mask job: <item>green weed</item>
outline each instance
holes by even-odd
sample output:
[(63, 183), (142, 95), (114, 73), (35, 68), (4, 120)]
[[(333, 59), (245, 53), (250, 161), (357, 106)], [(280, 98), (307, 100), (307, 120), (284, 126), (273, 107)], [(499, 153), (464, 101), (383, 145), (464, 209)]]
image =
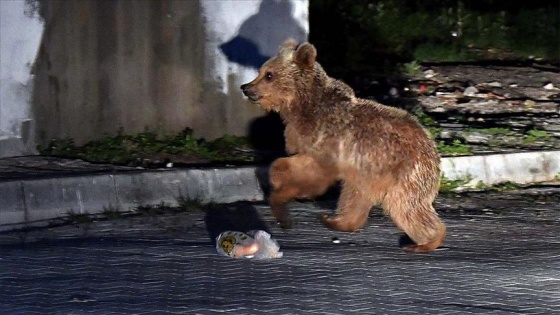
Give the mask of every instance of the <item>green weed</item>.
[(454, 180), (450, 180), (446, 178), (442, 175), (440, 181), (440, 185), (439, 192), (442, 193), (451, 193), (456, 191), (456, 189), (468, 183), (473, 179), (469, 177), (467, 177), (462, 179)]
[(178, 210), (183, 211), (203, 210), (203, 206), (201, 201), (196, 199), (189, 199), (185, 197), (182, 195), (176, 198), (176, 199), (178, 206)]
[(402, 65), (402, 69), (403, 73), (413, 77), (422, 75), (421, 65), (415, 60), (412, 61), (407, 63), (405, 63)]
[(46, 147), (37, 147), (41, 155), (65, 158), (78, 158), (86, 161), (124, 165), (134, 163), (143, 158), (157, 153), (177, 155), (191, 155), (214, 162), (229, 161), (253, 161), (253, 155), (241, 154), (238, 150), (242, 148), (250, 148), (247, 138), (227, 135), (218, 139), (211, 141), (195, 138), (190, 129), (186, 129), (182, 133), (160, 137), (155, 133), (150, 131), (129, 135), (120, 132), (115, 136), (107, 136), (99, 140), (91, 141), (82, 146), (76, 146), (73, 139), (52, 140)]
[(550, 135), (547, 131), (535, 129), (528, 130), (523, 139), (524, 143), (533, 143), (539, 141), (544, 140), (550, 137)]
[(438, 151), (439, 151), (441, 155), (451, 156), (464, 155), (470, 155), (473, 153), (469, 150), (471, 149), (460, 140), (458, 139), (454, 139), (451, 144), (448, 144), (444, 141), (439, 141), (437, 144)]
[(67, 215), (64, 219), (65, 222), (69, 224), (79, 224), (90, 223), (94, 221), (94, 217), (90, 214), (86, 213), (76, 213), (72, 210), (70, 210), (67, 214)]
[(491, 185), (484, 183), (480, 180), (475, 186), (474, 188), (478, 190), (499, 191), (507, 191), (516, 190), (522, 187), (521, 186), (521, 185), (509, 181)]
[(510, 135), (514, 133), (511, 129), (504, 128), (500, 127), (496, 127), (492, 128), (487, 128), (473, 129), (469, 129), (468, 132), (477, 132), (482, 134), (497, 135), (501, 135), (499, 136), (506, 135)]
[(105, 218), (109, 220), (116, 220), (121, 218), (122, 217), (122, 213), (118, 207), (111, 206), (107, 207), (103, 206), (102, 216)]

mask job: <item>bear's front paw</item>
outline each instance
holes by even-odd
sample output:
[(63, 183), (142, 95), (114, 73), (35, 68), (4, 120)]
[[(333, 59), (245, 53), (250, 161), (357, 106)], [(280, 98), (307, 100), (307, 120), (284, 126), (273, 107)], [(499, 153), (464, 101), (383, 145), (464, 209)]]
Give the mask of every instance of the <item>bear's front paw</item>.
[(292, 219), (290, 218), (285, 218), (287, 219), (279, 220), (278, 222), (281, 228), (287, 230), (292, 228)]
[(324, 214), (319, 217), (324, 226), (332, 230), (347, 232), (353, 232), (359, 230), (364, 224), (354, 218), (354, 217), (346, 215), (334, 215)]

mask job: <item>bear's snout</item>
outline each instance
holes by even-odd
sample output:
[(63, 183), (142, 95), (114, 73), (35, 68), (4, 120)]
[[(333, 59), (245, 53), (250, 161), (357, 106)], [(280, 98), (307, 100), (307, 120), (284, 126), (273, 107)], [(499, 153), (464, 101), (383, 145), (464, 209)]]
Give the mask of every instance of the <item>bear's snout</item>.
[(248, 97), (251, 101), (256, 101), (261, 98), (254, 92), (254, 91), (250, 89), (249, 83), (245, 84), (244, 84), (240, 87), (244, 95)]

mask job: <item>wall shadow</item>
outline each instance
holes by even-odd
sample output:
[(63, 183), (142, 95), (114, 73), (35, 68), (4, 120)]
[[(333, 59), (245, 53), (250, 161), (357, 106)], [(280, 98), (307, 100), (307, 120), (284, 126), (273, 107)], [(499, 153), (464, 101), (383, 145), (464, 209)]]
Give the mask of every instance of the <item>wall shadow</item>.
[(262, 163), (268, 164), (280, 157), (286, 156), (285, 146), (284, 131), (285, 127), (280, 117), (277, 113), (271, 112), (265, 115), (255, 118), (249, 123), (247, 134), (252, 147), (258, 152)]
[(267, 0), (262, 0), (258, 12), (244, 21), (240, 27), (237, 35), (219, 46), (219, 48), (229, 61), (248, 67), (257, 69), (269, 58), (277, 54), (280, 45), (288, 38), (293, 38), (300, 42), (306, 41), (307, 35), (305, 31), (293, 17), (293, 4), (289, 1)]

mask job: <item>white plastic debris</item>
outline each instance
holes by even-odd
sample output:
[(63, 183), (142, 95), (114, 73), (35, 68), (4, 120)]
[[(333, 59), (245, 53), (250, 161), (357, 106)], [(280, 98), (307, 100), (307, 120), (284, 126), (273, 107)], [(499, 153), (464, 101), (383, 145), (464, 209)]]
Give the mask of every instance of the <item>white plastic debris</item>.
[(497, 81), (495, 81), (487, 83), (487, 86), (492, 87), (502, 87), (502, 84), (501, 83)]
[(547, 83), (549, 84), (546, 84), (543, 88), (547, 90), (552, 90), (554, 89), (554, 85), (551, 83)]
[(472, 97), (476, 95), (479, 91), (476, 87), (472, 86), (470, 86), (466, 88), (463, 93), (464, 95), (465, 96)]
[(235, 231), (223, 231), (216, 239), (216, 247), (218, 254), (233, 258), (247, 258), (262, 259), (281, 258), (284, 254), (279, 251), (280, 247), (276, 241), (272, 239), (270, 234), (265, 231), (259, 230), (251, 230), (246, 233)]
[(424, 74), (425, 78), (429, 79), (432, 78), (438, 74), (434, 71), (435, 70), (429, 69), (425, 71), (424, 70)]

